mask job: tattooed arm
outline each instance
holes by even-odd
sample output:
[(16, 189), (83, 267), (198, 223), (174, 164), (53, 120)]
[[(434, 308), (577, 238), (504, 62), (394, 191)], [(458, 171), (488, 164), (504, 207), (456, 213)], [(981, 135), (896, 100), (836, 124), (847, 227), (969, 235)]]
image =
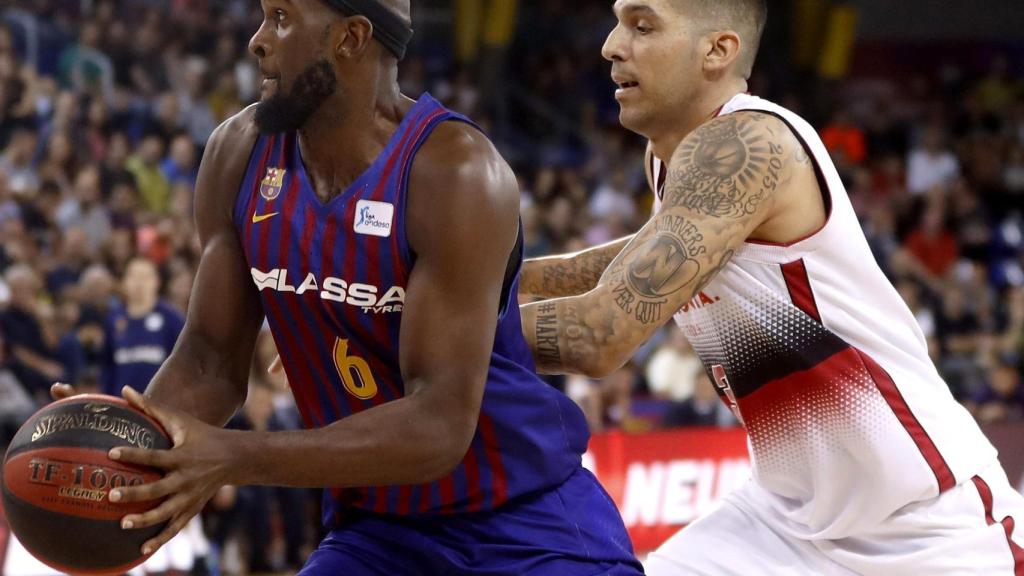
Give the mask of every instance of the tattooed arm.
[(809, 168), (797, 159), (802, 147), (785, 124), (773, 116), (755, 112), (740, 112), (720, 117), (697, 129), (680, 143), (671, 161), (661, 209), (615, 258), (592, 291), (576, 296), (522, 306), (523, 329), (542, 373), (576, 372), (600, 377), (623, 365), (643, 342), (724, 268), (737, 247), (784, 208), (792, 206), (792, 174)]
[(634, 236), (629, 236), (605, 244), (574, 253), (526, 260), (522, 269), (519, 294), (545, 298), (551, 298), (577, 295), (591, 290), (595, 287), (607, 267)]
[[(606, 268), (631, 240), (636, 235), (631, 235), (611, 242), (574, 253), (526, 260), (522, 268), (519, 295), (547, 298), (553, 298), (571, 296), (582, 294), (595, 288)], [(645, 152), (644, 164), (646, 179), (650, 190), (657, 195), (659, 190), (652, 169), (653, 149), (649, 142)]]

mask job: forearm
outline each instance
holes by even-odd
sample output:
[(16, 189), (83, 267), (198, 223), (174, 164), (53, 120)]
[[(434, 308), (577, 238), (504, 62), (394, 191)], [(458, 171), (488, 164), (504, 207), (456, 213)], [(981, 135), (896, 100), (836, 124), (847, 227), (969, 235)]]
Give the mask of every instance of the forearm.
[[(545, 373), (579, 373), (594, 377), (603, 377), (625, 364), (636, 350), (686, 302), (693, 298), (729, 261), (734, 251), (722, 246), (709, 250), (701, 242), (703, 238), (696, 226), (674, 216), (662, 216), (655, 225), (680, 230), (685, 242), (679, 243), (660, 233), (652, 234), (650, 230), (641, 231), (635, 246), (631, 245), (609, 266), (595, 289), (581, 295), (528, 304), (521, 307), (522, 329), (533, 354), (538, 371)], [(679, 260), (673, 263), (659, 258), (668, 251), (666, 242), (669, 249), (682, 246)]]
[(438, 402), (416, 394), (352, 415), (323, 428), (298, 431), (274, 432), (232, 432), (237, 449), (232, 449), (236, 462), (232, 483), (305, 487), (346, 487), (418, 484), (435, 480), (451, 473), (467, 452), (476, 424), (477, 416), (450, 417)]
[[(164, 405), (183, 411), (211, 425), (224, 426), (245, 401), (248, 383), (248, 371), (239, 370), (240, 363), (229, 354), (217, 352), (215, 348), (192, 337), (183, 336), (177, 347), (148, 385), (145, 395)], [(243, 365), (250, 365), (248, 357)]]
[(604, 304), (606, 289), (600, 287), (584, 295), (555, 299), (521, 306), (523, 332), (534, 356), (538, 372), (552, 374), (576, 373), (601, 378), (622, 365), (632, 352), (631, 342), (644, 339), (643, 334), (634, 334), (638, 328), (624, 316), (620, 309)]
[(524, 264), (520, 282), (520, 294), (545, 298), (553, 298), (577, 295), (593, 289), (596, 285), (607, 267), (634, 236), (629, 236), (608, 243), (571, 254), (552, 256), (527, 260)]

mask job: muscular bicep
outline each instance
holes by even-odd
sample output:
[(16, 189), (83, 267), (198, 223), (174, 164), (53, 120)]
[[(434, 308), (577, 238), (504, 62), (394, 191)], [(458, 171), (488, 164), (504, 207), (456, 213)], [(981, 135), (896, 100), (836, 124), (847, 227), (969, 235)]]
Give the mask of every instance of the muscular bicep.
[(791, 175), (790, 165), (801, 146), (781, 121), (759, 113), (738, 113), (716, 119), (695, 131), (680, 144), (671, 161), (661, 208), (609, 266), (595, 290), (578, 298), (557, 300), (535, 311), (538, 332), (545, 326), (559, 326), (559, 357), (538, 357), (542, 368), (551, 371), (573, 370), (580, 365), (588, 372), (600, 373), (624, 363), (641, 343), (705, 286), (727, 265), (737, 247), (772, 216), (781, 189)]
[[(470, 435), (475, 427), (492, 349), (509, 255), (515, 246), (518, 229), (518, 194), (514, 177), (508, 167), (486, 143), (488, 154), (470, 153), (476, 161), (463, 163), (443, 190), (428, 184), (437, 178), (421, 178), (412, 182), (424, 185), (410, 190), (408, 227), (410, 242), (417, 255), (408, 283), (400, 336), (400, 364), (407, 395), (428, 395), (439, 417), (447, 417), (465, 426)], [(423, 156), (416, 162), (430, 162), (435, 156)]]
[[(186, 385), (209, 386), (212, 381), (227, 382), (234, 388), (245, 387), (256, 335), (262, 322), (263, 314), (231, 214), (255, 136), (245, 116), (240, 115), (217, 129), (211, 138), (201, 162), (196, 188), (195, 220), (202, 250), (190, 298), (185, 324), (174, 351), (146, 392), (203, 417), (210, 408), (209, 421), (220, 420), (223, 411), (207, 402), (208, 396), (197, 392), (190, 401), (184, 391)], [(244, 389), (231, 391), (230, 396), (244, 395)]]
[(244, 379), (247, 372), (256, 335), (263, 320), (262, 308), (237, 236), (232, 231), (214, 234), (205, 245), (195, 278), (183, 335), (202, 339), (204, 343), (220, 353), (230, 358), (238, 357), (238, 366), (232, 371)]
[(242, 115), (231, 123), (223, 125), (214, 135), (201, 163), (197, 184), (196, 222), (202, 248), (201, 258), (194, 283), (185, 329), (187, 335), (199, 338), (222, 354), (238, 357), (238, 365), (231, 372), (247, 373), (255, 337), (263, 318), (262, 310), (232, 214), (255, 137), (251, 123)]

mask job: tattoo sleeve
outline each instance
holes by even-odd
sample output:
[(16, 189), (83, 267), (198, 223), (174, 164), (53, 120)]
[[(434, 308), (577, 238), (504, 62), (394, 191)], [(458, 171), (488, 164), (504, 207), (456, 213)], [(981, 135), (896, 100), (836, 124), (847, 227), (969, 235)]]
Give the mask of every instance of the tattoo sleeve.
[(554, 256), (527, 260), (524, 264), (520, 284), (520, 294), (545, 298), (552, 298), (577, 295), (594, 289), (606, 268), (628, 243), (630, 236), (575, 253), (561, 256)]
[(578, 372), (597, 376), (605, 374), (625, 363), (641, 343), (708, 284), (728, 264), (735, 250), (769, 215), (779, 188), (787, 184), (793, 163), (799, 162), (801, 146), (786, 126), (776, 118), (756, 112), (739, 112), (715, 119), (694, 131), (680, 144), (671, 160), (661, 209), (627, 245), (602, 274), (595, 289), (578, 296), (547, 301), (523, 307), (524, 334), (534, 350), (539, 370), (547, 373)]

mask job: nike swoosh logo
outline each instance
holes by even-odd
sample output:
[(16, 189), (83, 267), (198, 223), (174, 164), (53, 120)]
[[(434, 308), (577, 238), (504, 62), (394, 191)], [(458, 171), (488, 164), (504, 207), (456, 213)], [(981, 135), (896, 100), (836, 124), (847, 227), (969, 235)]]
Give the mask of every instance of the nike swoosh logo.
[(262, 222), (271, 218), (279, 214), (279, 212), (276, 212), (263, 215), (259, 215), (253, 214), (252, 219), (252, 223), (256, 224)]

